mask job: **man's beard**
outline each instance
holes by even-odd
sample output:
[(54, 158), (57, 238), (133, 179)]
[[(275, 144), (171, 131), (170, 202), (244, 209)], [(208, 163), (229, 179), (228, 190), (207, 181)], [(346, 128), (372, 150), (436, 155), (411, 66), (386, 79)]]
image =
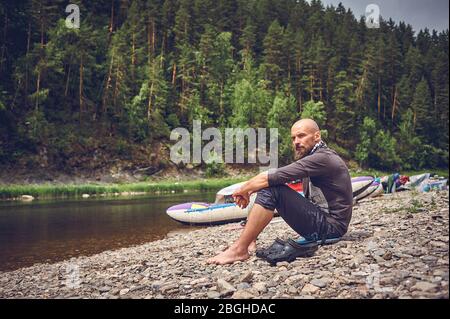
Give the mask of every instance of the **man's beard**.
[(304, 148), (296, 149), (295, 147), (294, 151), (295, 155), (295, 160), (299, 160), (305, 157), (310, 152), (312, 148), (308, 150), (309, 149)]

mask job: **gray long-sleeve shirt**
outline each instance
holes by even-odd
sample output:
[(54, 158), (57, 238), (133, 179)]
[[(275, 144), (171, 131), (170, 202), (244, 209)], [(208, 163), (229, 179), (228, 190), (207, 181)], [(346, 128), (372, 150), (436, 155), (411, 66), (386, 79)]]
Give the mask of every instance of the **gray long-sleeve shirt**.
[(293, 181), (301, 179), (305, 182), (309, 179), (313, 185), (321, 190), (328, 204), (328, 219), (340, 232), (345, 233), (351, 220), (353, 200), (351, 180), (348, 169), (346, 165), (336, 152), (328, 148), (319, 148), (314, 153), (303, 158), (291, 164), (281, 168), (270, 170), (268, 176), (269, 186), (281, 185)]

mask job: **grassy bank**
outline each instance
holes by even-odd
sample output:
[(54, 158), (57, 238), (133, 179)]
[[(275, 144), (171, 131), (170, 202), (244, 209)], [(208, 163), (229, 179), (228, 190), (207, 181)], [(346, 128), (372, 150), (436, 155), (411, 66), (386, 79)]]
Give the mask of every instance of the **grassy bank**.
[[(187, 181), (169, 180), (161, 182), (144, 182), (124, 184), (69, 184), (65, 185), (53, 184), (4, 185), (0, 185), (0, 200), (19, 198), (23, 195), (30, 195), (36, 198), (73, 198), (80, 197), (84, 194), (95, 195), (105, 195), (139, 193), (153, 194), (164, 193), (180, 193), (188, 191), (216, 191), (220, 189), (239, 182), (244, 181), (249, 178), (244, 177), (240, 178), (215, 178)], [(437, 170), (407, 171), (400, 172), (400, 174), (409, 176), (420, 174), (427, 172), (448, 178), (449, 174), (448, 170), (439, 169)], [(374, 170), (350, 171), (352, 177), (370, 175), (379, 177), (391, 174), (393, 172), (385, 172)]]
[(154, 194), (161, 193), (179, 193), (187, 191), (215, 191), (228, 186), (245, 180), (245, 178), (212, 178), (193, 181), (183, 181), (169, 180), (162, 182), (145, 182), (125, 184), (106, 184), (66, 185), (46, 184), (14, 185), (0, 185), (0, 199), (9, 199), (18, 198), (24, 195), (30, 195), (36, 198), (53, 198), (76, 197), (80, 197), (84, 194), (95, 195), (105, 194), (142, 193)]

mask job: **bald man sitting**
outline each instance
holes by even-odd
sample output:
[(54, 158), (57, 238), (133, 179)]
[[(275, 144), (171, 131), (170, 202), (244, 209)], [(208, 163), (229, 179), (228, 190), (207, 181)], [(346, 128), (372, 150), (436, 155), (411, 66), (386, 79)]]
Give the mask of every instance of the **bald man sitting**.
[[(249, 214), (246, 225), (237, 241), (232, 244), (229, 248), (218, 255), (207, 260), (209, 264), (227, 264), (239, 261), (243, 261), (249, 258), (249, 247), (254, 245), (258, 236), (270, 222), (273, 217), (275, 209), (291, 228), (303, 237), (314, 243), (328, 239), (341, 237), (346, 233), (351, 219), (353, 201), (351, 179), (347, 167), (342, 159), (322, 141), (320, 130), (316, 122), (310, 119), (303, 119), (292, 125), (291, 136), (296, 156), (296, 161), (289, 165), (282, 168), (269, 170), (252, 178), (233, 194), (234, 201), (242, 208), (248, 207), (250, 195), (257, 192), (255, 203)], [(302, 179), (305, 197), (301, 196), (285, 184), (300, 179)], [(303, 248), (293, 243), (280, 253), (285, 253), (297, 248)]]

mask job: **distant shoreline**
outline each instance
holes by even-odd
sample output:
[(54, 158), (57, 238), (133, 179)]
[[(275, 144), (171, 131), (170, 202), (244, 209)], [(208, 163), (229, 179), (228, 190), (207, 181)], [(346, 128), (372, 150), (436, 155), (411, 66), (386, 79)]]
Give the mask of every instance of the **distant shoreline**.
[(151, 194), (181, 193), (192, 191), (215, 191), (235, 183), (242, 182), (246, 178), (211, 178), (209, 179), (204, 179), (185, 181), (171, 180), (130, 183), (118, 184), (120, 183), (108, 184), (101, 183), (77, 184), (49, 184), (7, 185), (0, 185), (0, 200), (32, 200), (36, 198), (42, 199), (55, 198), (79, 198), (95, 196), (105, 196), (109, 195), (118, 196), (129, 196)]
[[(239, 177), (208, 178), (183, 176), (177, 178), (173, 177), (168, 177), (164, 179), (144, 181), (140, 182), (128, 182), (106, 183), (99, 182), (69, 183), (58, 183), (0, 184), (0, 201), (9, 200), (25, 200), (57, 198), (76, 198), (102, 196), (130, 196), (152, 194), (162, 194), (179, 193), (195, 191), (215, 191), (233, 184), (247, 180), (254, 175), (242, 175)], [(440, 169), (428, 169), (430, 170), (408, 171), (399, 172), (400, 174), (409, 176), (421, 174), (427, 172), (448, 178), (449, 174), (448, 170)], [(378, 177), (393, 174), (374, 170), (350, 170), (351, 177), (369, 175)], [(22, 198), (22, 196), (31, 196), (34, 198), (28, 197)]]

